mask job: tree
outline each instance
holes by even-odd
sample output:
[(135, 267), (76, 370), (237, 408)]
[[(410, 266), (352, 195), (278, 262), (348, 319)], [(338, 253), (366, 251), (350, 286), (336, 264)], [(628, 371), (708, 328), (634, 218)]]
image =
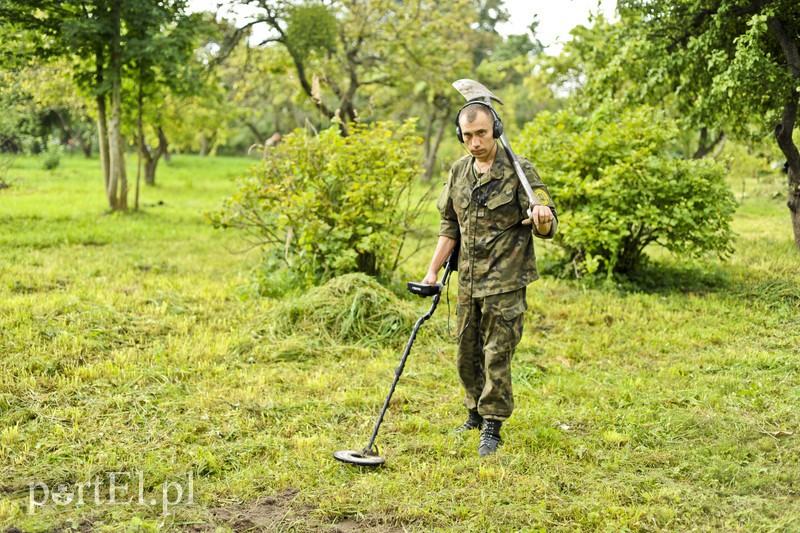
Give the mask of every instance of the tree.
[[(126, 98), (127, 101), (135, 101), (136, 126), (135, 130), (136, 146), (140, 158), (144, 163), (144, 176), (146, 185), (155, 185), (157, 165), (161, 157), (168, 153), (168, 140), (163, 128), (168, 94), (174, 94), (184, 99), (199, 93), (204, 86), (205, 66), (194, 60), (194, 52), (198, 45), (198, 36), (208, 24), (201, 15), (183, 15), (183, 4), (170, 4), (146, 2), (134, 2), (127, 7), (126, 62), (128, 66), (131, 89), (130, 94), (135, 94), (135, 98)], [(145, 127), (145, 119), (151, 124), (158, 142), (153, 148), (147, 141)], [(138, 200), (139, 175), (137, 171), (137, 208)]]
[[(128, 208), (125, 160), (126, 144), (123, 135), (123, 82), (133, 59), (138, 58), (143, 66), (143, 53), (154, 53), (146, 47), (138, 46), (136, 39), (157, 39), (185, 9), (185, 0), (168, 0), (157, 2), (146, 0), (29, 0), (5, 0), (0, 6), (0, 23), (5, 35), (16, 34), (21, 45), (16, 48), (11, 65), (17, 67), (27, 59), (46, 61), (56, 57), (64, 57), (72, 62), (73, 75), (80, 87), (92, 94), (96, 104), (98, 142), (107, 200), (111, 210), (124, 210)], [(143, 27), (142, 18), (155, 15), (157, 23), (146, 22)], [(147, 28), (145, 33), (136, 30)]]
[(269, 27), (271, 34), (263, 43), (286, 47), (295, 69), (295, 77), (304, 95), (313, 102), (316, 109), (327, 119), (342, 118), (337, 122), (346, 136), (350, 123), (387, 115), (402, 119), (410, 116), (410, 110), (419, 111), (425, 132), (426, 176), (432, 174), (437, 150), (458, 100), (449, 83), (474, 71), (471, 58), (484, 56), (477, 50), (500, 39), (493, 27), (507, 18), (499, 0), (456, 0), (449, 2), (426, 0), (399, 2), (392, 0), (334, 0), (330, 2), (292, 2), (284, 0), (240, 0), (243, 4), (258, 5), (262, 12), (250, 25), (262, 23)]
[[(573, 108), (585, 114), (611, 100), (625, 106), (634, 107), (645, 105), (661, 109), (681, 125), (681, 151), (688, 157), (699, 158), (711, 154), (715, 147), (722, 146), (726, 134), (722, 126), (709, 126), (707, 116), (703, 115), (693, 103), (677, 97), (670, 84), (665, 79), (683, 75), (682, 69), (664, 70), (657, 66), (663, 52), (660, 48), (635, 31), (631, 22), (626, 20), (612, 22), (601, 15), (594, 15), (591, 27), (577, 26), (570, 31), (571, 37), (558, 56), (543, 58), (542, 69), (560, 94), (567, 95)], [(686, 80), (686, 91), (695, 91), (694, 85), (702, 84), (702, 72)]]
[[(355, 96), (359, 86), (365, 82), (358, 75), (359, 65), (369, 61), (364, 50), (364, 42), (375, 25), (374, 17), (369, 17), (370, 13), (362, 11), (358, 2), (353, 2), (356, 12), (351, 14), (359, 27), (354, 35), (346, 31), (346, 23), (342, 23), (341, 28), (334, 9), (319, 2), (296, 4), (286, 1), (243, 0), (244, 4), (256, 4), (262, 8), (262, 14), (251, 24), (266, 23), (273, 35), (260, 44), (278, 43), (286, 48), (292, 59), (301, 88), (308, 98), (312, 99), (320, 112), (330, 119), (337, 115), (341, 117), (340, 126), (345, 134), (349, 123), (356, 122)], [(327, 67), (324, 78), (336, 99), (334, 104), (329, 103), (322, 93), (323, 78), (313, 71), (313, 64), (318, 57), (322, 62), (334, 56), (338, 51), (342, 52)], [(337, 46), (340, 39), (342, 47)]]
[[(68, 62), (62, 58), (45, 63), (21, 66), (13, 73), (0, 71), (0, 106), (5, 111), (0, 119), (0, 138), (13, 139), (27, 136), (40, 138), (31, 148), (35, 150), (46, 150), (52, 136), (66, 149), (80, 148), (86, 157), (91, 157), (93, 121), (90, 113), (91, 101), (77, 89), (71, 79), (71, 74)], [(18, 140), (13, 143), (21, 148), (22, 143)]]
[(800, 102), (800, 3), (793, 0), (620, 0), (618, 7), (622, 19), (628, 21), (633, 32), (658, 51), (648, 69), (648, 88), (658, 84), (668, 86), (680, 100), (695, 109), (694, 115), (709, 128), (724, 129), (737, 137), (747, 139), (757, 138), (771, 131), (786, 160), (788, 184), (788, 205), (796, 247), (800, 250), (800, 153), (793, 139)]
[[(399, 10), (387, 25), (386, 34), (400, 36), (383, 55), (395, 59), (385, 68), (390, 75), (383, 87), (371, 93), (370, 102), (376, 112), (383, 111), (399, 119), (419, 116), (423, 130), (424, 148), (423, 181), (430, 181), (436, 171), (437, 155), (446, 131), (452, 131), (454, 110), (464, 104), (450, 84), (456, 79), (470, 76), (474, 71), (473, 54), (465, 53), (489, 38), (480, 32), (494, 31), (491, 23), (480, 24), (481, 17), (474, 5), (483, 2), (454, 2), (436, 11), (426, 10), (421, 2), (406, 14)], [(469, 29), (470, 20), (479, 29)], [(452, 20), (461, 20), (463, 24), (453, 24)], [(495, 31), (491, 38), (500, 38)]]

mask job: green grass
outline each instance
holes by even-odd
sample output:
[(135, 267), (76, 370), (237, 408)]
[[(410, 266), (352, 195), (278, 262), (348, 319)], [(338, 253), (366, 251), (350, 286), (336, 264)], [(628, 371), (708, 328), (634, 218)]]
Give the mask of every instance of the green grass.
[[(257, 297), (252, 276), (259, 257), (236, 234), (212, 230), (202, 216), (235, 190), (231, 178), (245, 170), (248, 160), (178, 157), (160, 169), (159, 185), (142, 189), (142, 213), (107, 214), (97, 164), (67, 157), (56, 171), (44, 172), (36, 159), (18, 159), (10, 174), (11, 189), (0, 190), (0, 526), (28, 531), (70, 530), (326, 531), (472, 531), (605, 530), (800, 531), (800, 468), (798, 366), (800, 362), (800, 271), (784, 202), (763, 177), (730, 180), (743, 202), (735, 221), (737, 251), (730, 261), (690, 265), (658, 254), (649, 269), (632, 282), (612, 286), (557, 278), (550, 272), (529, 288), (525, 335), (513, 362), (517, 410), (504, 428), (505, 444), (494, 458), (477, 457), (477, 434), (456, 437), (448, 431), (463, 420), (446, 301), (420, 333), (376, 443), (389, 462), (379, 470), (363, 470), (335, 462), (333, 450), (364, 447), (392, 379), (411, 321), (424, 312), (429, 302), (382, 293), (376, 303), (396, 313), (364, 313), (347, 299), (366, 293), (326, 290), (276, 299)], [(86, 488), (82, 504), (49, 502), (29, 513), (30, 483), (70, 491), (99, 477), (103, 484), (97, 504), (92, 489)], [(191, 474), (193, 499), (163, 510), (163, 487), (187, 486)], [(128, 505), (109, 504), (109, 473), (117, 471), (127, 489), (116, 496)], [(412, 277), (421, 278), (429, 259), (427, 249), (404, 265)], [(358, 322), (362, 336), (341, 334), (341, 326)], [(435, 241), (435, 213), (431, 204), (429, 239)], [(548, 243), (537, 249), (547, 266)], [(144, 504), (138, 501), (140, 474)]]

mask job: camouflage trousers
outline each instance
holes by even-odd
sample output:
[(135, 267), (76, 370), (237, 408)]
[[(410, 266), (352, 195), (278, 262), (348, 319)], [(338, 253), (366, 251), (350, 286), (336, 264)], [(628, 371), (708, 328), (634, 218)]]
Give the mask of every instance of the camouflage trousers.
[(514, 407), (511, 378), (511, 360), (516, 347), (521, 339), (524, 325), (524, 312), (527, 308), (526, 288), (482, 298), (460, 299), (457, 308), (459, 338), (458, 343), (457, 370), (466, 394), (464, 404), (470, 410), (476, 410), (483, 418), (505, 420), (511, 415)]

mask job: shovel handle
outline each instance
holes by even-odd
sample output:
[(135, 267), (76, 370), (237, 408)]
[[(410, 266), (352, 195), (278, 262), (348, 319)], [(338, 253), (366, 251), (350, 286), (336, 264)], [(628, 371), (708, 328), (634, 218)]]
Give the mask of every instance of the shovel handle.
[[(500, 140), (514, 168), (516, 174), (529, 200), (529, 205), (535, 204), (536, 200), (531, 186), (522, 168), (516, 155), (513, 151), (504, 133), (500, 136)], [(530, 207), (526, 210), (529, 218), (532, 214), (532, 211)]]

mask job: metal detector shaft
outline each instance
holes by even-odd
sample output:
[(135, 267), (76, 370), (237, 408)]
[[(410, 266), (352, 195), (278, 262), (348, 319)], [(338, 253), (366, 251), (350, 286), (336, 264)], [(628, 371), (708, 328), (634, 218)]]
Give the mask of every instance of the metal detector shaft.
[[(363, 452), (366, 455), (371, 454), (378, 432), (390, 403), (391, 398), (402, 374), (413, 343), (422, 324), (432, 316), (439, 302), (442, 293), (440, 291), (432, 297), (432, 303), (430, 308), (427, 313), (418, 319), (414, 326), (410, 337), (407, 343), (399, 364), (395, 372), (395, 376), (376, 423), (369, 441)], [(442, 281), (442, 286), (445, 287), (451, 272), (457, 267), (451, 264), (454, 255), (453, 253), (446, 263), (445, 271)]]

